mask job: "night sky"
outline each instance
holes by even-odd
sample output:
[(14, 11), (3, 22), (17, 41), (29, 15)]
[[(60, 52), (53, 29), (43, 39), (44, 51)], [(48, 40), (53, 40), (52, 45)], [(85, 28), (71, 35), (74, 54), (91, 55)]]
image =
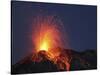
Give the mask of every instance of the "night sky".
[(35, 15), (37, 15), (38, 12), (42, 10), (43, 11), (49, 14), (54, 14), (58, 15), (63, 23), (64, 26), (68, 36), (69, 40), (69, 44), (71, 48), (72, 49), (78, 51), (83, 51), (87, 49), (97, 49), (97, 7), (95, 6), (78, 5), (64, 4), (50, 4), (31, 2), (12, 1), (12, 64), (13, 64), (19, 61), (19, 60), (27, 55), (31, 52), (34, 46), (32, 44), (31, 38), (32, 24), (32, 20)]

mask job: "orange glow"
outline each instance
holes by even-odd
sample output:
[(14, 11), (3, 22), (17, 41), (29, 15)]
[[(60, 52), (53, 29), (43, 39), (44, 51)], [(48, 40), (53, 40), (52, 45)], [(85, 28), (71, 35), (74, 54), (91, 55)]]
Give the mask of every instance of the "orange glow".
[[(35, 17), (33, 21), (33, 28), (32, 26), (33, 29), (32, 34), (32, 38), (33, 46), (37, 52), (38, 51), (43, 50), (51, 52), (48, 50), (59, 47), (64, 48), (64, 45), (66, 45), (67, 49), (69, 47), (67, 38), (66, 34), (63, 33), (65, 33), (63, 24), (62, 23), (58, 18), (57, 16), (51, 16), (53, 15), (47, 16), (49, 15), (41, 16), (43, 15), (39, 15)], [(51, 51), (54, 52), (55, 52), (56, 51)], [(57, 53), (59, 53), (58, 51)], [(52, 53), (54, 54), (56, 53)]]
[[(34, 16), (32, 31), (33, 29), (32, 34), (32, 38), (33, 46), (37, 52), (38, 51), (43, 50), (51, 52), (48, 50), (59, 47), (64, 48), (66, 46), (68, 49), (69, 47), (67, 38), (67, 34), (64, 30), (64, 26), (61, 21), (57, 16), (50, 15), (48, 16), (49, 15), (42, 16), (44, 15), (39, 15), (35, 17)], [(55, 51), (51, 51), (53, 52)], [(54, 54), (56, 53), (52, 53)]]
[[(35, 46), (36, 54), (38, 54), (40, 52), (45, 51), (46, 53), (47, 58), (50, 60), (51, 60), (56, 64), (57, 64), (60, 69), (63, 69), (64, 68), (63, 63), (67, 66), (66, 69), (69, 70), (70, 65), (68, 61), (69, 61), (67, 57), (62, 50), (65, 44), (67, 48), (69, 47), (67, 38), (66, 35), (68, 34), (64, 34), (63, 26), (62, 22), (58, 19), (57, 18), (56, 16), (36, 16), (33, 22), (33, 26), (36, 26), (32, 28), (34, 29), (33, 30), (32, 34), (33, 32), (32, 39), (34, 47), (33, 45), (34, 48)], [(37, 58), (39, 59), (42, 57), (40, 57), (37, 55), (35, 55), (33, 60), (36, 60)], [(60, 65), (59, 63), (60, 61)]]
[(48, 44), (45, 40), (40, 46), (40, 50), (43, 50), (48, 51)]

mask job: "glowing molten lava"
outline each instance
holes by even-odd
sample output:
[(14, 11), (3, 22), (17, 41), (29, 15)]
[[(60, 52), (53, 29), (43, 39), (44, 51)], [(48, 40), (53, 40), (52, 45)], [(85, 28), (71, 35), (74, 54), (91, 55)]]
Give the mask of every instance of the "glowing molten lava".
[(33, 29), (32, 34), (32, 39), (34, 47), (36, 51), (42, 50), (49, 51), (49, 49), (55, 48), (58, 47), (65, 48), (63, 47), (69, 48), (67, 37), (67, 33), (66, 33), (64, 28), (65, 28), (61, 21), (56, 17), (58, 16), (51, 16), (53, 15), (47, 16), (49, 15), (42, 16), (44, 15), (39, 15), (35, 17), (34, 16), (32, 31)]
[(48, 51), (48, 45), (47, 41), (44, 41), (40, 46), (40, 50), (43, 50)]
[(69, 70), (70, 64), (69, 65), (69, 60), (65, 53), (61, 50), (63, 49), (59, 49), (59, 47), (62, 48), (66, 47), (67, 48), (69, 47), (68, 42), (66, 35), (68, 35), (64, 32), (64, 28), (62, 23), (59, 19), (58, 20), (56, 16), (36, 16), (33, 22), (34, 25), (32, 25), (36, 27), (33, 27), (32, 38), (33, 44), (35, 48), (34, 50), (36, 50), (35, 55), (34, 53), (33, 60), (36, 61), (40, 61), (46, 58), (47, 59), (53, 62), (57, 65), (59, 69), (65, 69), (64, 65), (65, 66), (67, 66), (66, 69), (67, 70)]

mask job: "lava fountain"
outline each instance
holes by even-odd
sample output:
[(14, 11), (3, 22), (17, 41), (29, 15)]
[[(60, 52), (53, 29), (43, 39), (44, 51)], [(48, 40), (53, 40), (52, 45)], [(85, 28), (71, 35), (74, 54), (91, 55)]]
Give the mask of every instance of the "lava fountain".
[[(61, 50), (66, 47), (67, 48), (69, 48), (68, 40), (66, 30), (65, 32), (64, 26), (60, 19), (56, 16), (48, 15), (50, 16), (46, 15), (37, 15), (39, 16), (35, 16), (33, 21), (32, 38), (33, 44), (35, 48), (34, 50), (37, 50), (34, 52), (38, 53), (42, 51), (46, 51), (44, 53), (46, 52), (46, 55), (48, 59), (53, 61), (54, 63), (58, 65), (60, 69), (64, 67), (62, 67), (63, 65), (64, 62), (67, 66), (67, 68), (65, 69), (69, 70), (69, 69), (68, 65), (69, 67), (68, 59), (65, 53)], [(36, 60), (34, 59), (38, 58), (40, 58), (36, 56), (34, 56), (36, 57), (32, 59)], [(60, 63), (62, 64), (58, 64), (58, 61), (62, 62)], [(60, 48), (62, 49), (59, 49)], [(61, 56), (62, 55), (64, 56)]]

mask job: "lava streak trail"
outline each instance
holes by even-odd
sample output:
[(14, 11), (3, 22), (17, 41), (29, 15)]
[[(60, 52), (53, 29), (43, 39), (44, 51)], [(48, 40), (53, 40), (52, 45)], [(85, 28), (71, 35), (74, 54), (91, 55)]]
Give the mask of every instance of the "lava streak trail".
[(68, 37), (67, 39), (68, 35), (67, 37), (67, 32), (65, 32), (64, 26), (61, 21), (60, 18), (59, 20), (57, 16), (48, 15), (50, 16), (46, 15), (39, 15), (35, 17), (34, 18), (33, 22), (32, 37), (33, 45), (35, 45), (35, 49), (38, 50), (47, 50), (58, 47), (65, 48), (63, 47), (69, 48)]
[[(49, 59), (50, 57), (50, 61), (51, 60), (56, 64), (58, 65), (61, 70), (61, 68), (63, 69), (62, 65), (63, 66), (64, 66), (63, 63), (68, 67), (65, 69), (69, 70), (69, 65), (67, 56), (59, 56), (61, 55), (65, 55), (63, 51), (62, 53), (62, 49), (64, 48), (69, 48), (67, 32), (65, 31), (64, 26), (60, 19), (56, 16), (50, 15), (37, 15), (39, 16), (35, 16), (32, 24), (33, 26), (32, 32), (32, 36), (33, 46), (35, 47), (36, 53), (37, 53), (44, 50), (44, 52), (45, 50)], [(58, 47), (61, 48), (59, 51)]]

